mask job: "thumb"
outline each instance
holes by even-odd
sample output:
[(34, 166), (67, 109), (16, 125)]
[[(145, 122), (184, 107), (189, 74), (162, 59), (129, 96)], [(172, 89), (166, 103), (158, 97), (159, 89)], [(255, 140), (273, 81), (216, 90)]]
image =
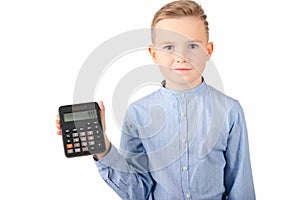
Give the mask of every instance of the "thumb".
[(100, 113), (101, 121), (103, 132), (107, 131), (106, 130), (105, 117), (105, 109), (104, 105), (102, 101), (101, 100), (98, 104), (100, 109)]

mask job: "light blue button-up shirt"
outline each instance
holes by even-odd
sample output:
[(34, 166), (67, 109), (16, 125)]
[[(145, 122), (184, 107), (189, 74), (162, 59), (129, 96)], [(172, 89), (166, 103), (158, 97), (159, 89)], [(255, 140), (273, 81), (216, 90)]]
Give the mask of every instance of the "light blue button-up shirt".
[(202, 200), (221, 200), (225, 199), (238, 200), (255, 200), (255, 195), (250, 162), (247, 131), (243, 111), (238, 101), (226, 96), (203, 82), (202, 84), (193, 89), (184, 91), (172, 91), (164, 87), (130, 105), (125, 117), (119, 151), (113, 145), (108, 154), (100, 161), (96, 161), (99, 172), (103, 178), (118, 194), (122, 199), (139, 200), (181, 200), (185, 199)]

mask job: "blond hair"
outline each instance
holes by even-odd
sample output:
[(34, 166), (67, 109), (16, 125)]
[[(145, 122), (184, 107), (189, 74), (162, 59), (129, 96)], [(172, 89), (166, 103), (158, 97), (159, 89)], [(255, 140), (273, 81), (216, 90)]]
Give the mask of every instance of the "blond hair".
[(152, 21), (151, 28), (154, 29), (157, 23), (162, 20), (165, 19), (175, 18), (182, 17), (188, 17), (192, 16), (199, 17), (200, 20), (204, 22), (207, 38), (208, 41), (209, 37), (209, 29), (207, 20), (207, 16), (204, 12), (203, 8), (199, 4), (194, 1), (188, 0), (178, 0), (169, 3), (164, 6), (159, 10), (158, 10), (154, 16)]

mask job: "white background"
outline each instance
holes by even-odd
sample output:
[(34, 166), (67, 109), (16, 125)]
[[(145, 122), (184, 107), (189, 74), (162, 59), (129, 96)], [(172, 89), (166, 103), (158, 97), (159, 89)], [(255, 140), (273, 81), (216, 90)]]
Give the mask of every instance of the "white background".
[[(74, 85), (81, 66), (90, 53), (103, 42), (118, 34), (138, 28), (148, 28), (156, 10), (168, 1), (148, 1), (144, 0), (118, 1), (57, 1), (10, 0), (0, 2), (0, 52), (1, 132), (0, 199), (88, 199), (119, 199), (115, 193), (106, 185), (99, 175), (91, 157), (84, 157), (72, 159), (64, 158), (61, 137), (56, 135), (55, 122), (58, 106), (72, 103)], [(296, 199), (299, 195), (300, 164), (299, 159), (299, 116), (300, 108), (298, 67), (300, 67), (298, 48), (300, 41), (298, 2), (290, 0), (283, 1), (265, 0), (237, 1), (239, 0), (217, 1), (201, 0), (210, 23), (211, 39), (216, 46), (212, 59), (221, 75), (226, 94), (239, 100), (244, 109), (248, 127), (252, 163), (257, 199)], [(102, 96), (106, 106), (108, 131), (113, 142), (117, 144), (119, 134), (111, 116), (111, 103), (109, 95), (113, 88), (108, 83), (100, 86), (95, 95), (95, 102)], [(151, 60), (144, 51), (144, 56), (134, 56), (137, 64), (133, 60), (123, 62), (128, 65), (151, 64)], [(113, 86), (122, 75), (116, 69), (108, 78)], [(120, 60), (122, 67), (126, 67)]]

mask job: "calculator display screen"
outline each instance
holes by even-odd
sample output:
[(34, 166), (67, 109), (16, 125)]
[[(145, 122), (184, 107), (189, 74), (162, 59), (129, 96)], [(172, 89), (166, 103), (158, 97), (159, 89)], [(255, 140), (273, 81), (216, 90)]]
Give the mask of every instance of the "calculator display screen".
[(84, 120), (93, 119), (97, 118), (97, 115), (96, 110), (87, 110), (89, 111), (85, 111), (69, 113), (64, 114), (64, 121), (67, 122), (77, 121)]

